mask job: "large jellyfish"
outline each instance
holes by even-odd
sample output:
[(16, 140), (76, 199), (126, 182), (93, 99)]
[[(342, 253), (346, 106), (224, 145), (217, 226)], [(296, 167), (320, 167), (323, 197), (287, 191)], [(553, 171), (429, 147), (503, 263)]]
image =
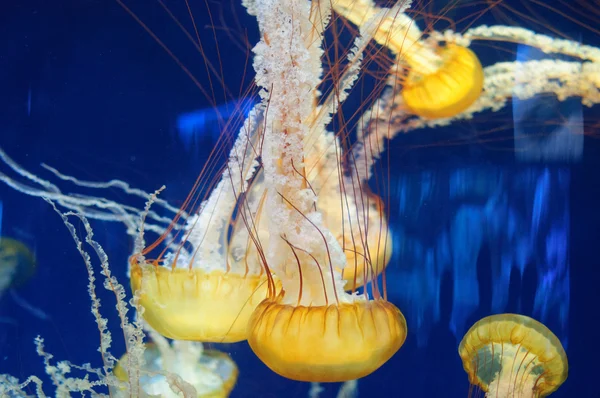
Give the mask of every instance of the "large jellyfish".
[(499, 314), (484, 318), (473, 325), (465, 335), (459, 346), (459, 352), (465, 370), (469, 376), (470, 383), (486, 392), (486, 397), (506, 397), (531, 398), (544, 397), (557, 390), (567, 377), (568, 371), (567, 356), (558, 338), (545, 326), (539, 322), (526, 316), (517, 314)]
[[(367, 288), (360, 294), (349, 294), (344, 291), (345, 282), (339, 270), (351, 265), (337, 236), (343, 228), (329, 210), (335, 206), (353, 222), (365, 228), (370, 208), (367, 195), (346, 194), (338, 166), (333, 168), (333, 176), (325, 176), (326, 186), (309, 171), (314, 170), (315, 147), (330, 149), (323, 154), (316, 151), (316, 160), (324, 156), (339, 164), (337, 137), (324, 128), (328, 120), (315, 110), (314, 103), (322, 73), (320, 62), (310, 63), (301, 60), (322, 58), (322, 34), (329, 12), (328, 3), (304, 3), (282, 1), (277, 3), (255, 2), (248, 10), (257, 17), (263, 39), (254, 49), (257, 84), (262, 88), (261, 95), (268, 108), (261, 156), (264, 173), (264, 215), (268, 226), (268, 236), (259, 236), (261, 257), (268, 276), (274, 275), (281, 283), (281, 291), (270, 288), (268, 297), (255, 310), (248, 324), (248, 341), (255, 354), (271, 369), (282, 376), (301, 381), (328, 382), (352, 380), (370, 374), (386, 362), (402, 345), (406, 336), (406, 324), (402, 314), (381, 292), (377, 284), (372, 283), (372, 299)], [(359, 230), (364, 253), (369, 260), (367, 229)], [(375, 281), (375, 260), (366, 270), (363, 281)], [(332, 189), (337, 200), (326, 206), (318, 200), (328, 198), (327, 189)], [(325, 97), (323, 109), (332, 109), (338, 96)], [(380, 231), (385, 224), (379, 220), (374, 231)], [(375, 217), (382, 217), (380, 210)]]

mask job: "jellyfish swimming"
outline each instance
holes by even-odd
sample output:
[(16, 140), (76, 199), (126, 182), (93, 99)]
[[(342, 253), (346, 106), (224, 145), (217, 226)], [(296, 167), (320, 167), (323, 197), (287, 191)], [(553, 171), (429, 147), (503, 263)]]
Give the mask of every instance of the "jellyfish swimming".
[(388, 9), (379, 7), (371, 0), (362, 0), (356, 1), (345, 0), (334, 2), (333, 9), (364, 30), (374, 30), (373, 37), (379, 44), (389, 48), (397, 58), (396, 65), (392, 67), (392, 73), (399, 73), (403, 75), (401, 79), (401, 95), (405, 106), (410, 113), (428, 119), (448, 118), (460, 114), (472, 105), (482, 93), (484, 80), (483, 68), (476, 54), (467, 47), (454, 43), (443, 45), (434, 45), (426, 41), (416, 22), (404, 13), (392, 12)]
[[(304, 59), (321, 60), (323, 34), (331, 10), (327, 2), (302, 3), (293, 1), (256, 1), (247, 10), (257, 17), (262, 40), (254, 47), (256, 78), (267, 111), (261, 156), (265, 199), (262, 215), (268, 225), (268, 236), (258, 236), (262, 261), (267, 277), (276, 277), (281, 283), (281, 290), (269, 289), (269, 296), (254, 310), (248, 325), (248, 342), (255, 354), (272, 370), (282, 376), (299, 381), (324, 382), (337, 382), (355, 379), (368, 375), (384, 364), (404, 343), (407, 329), (405, 320), (400, 310), (386, 300), (385, 289), (379, 290), (372, 260), (368, 262), (364, 279), (372, 287), (358, 294), (344, 292), (345, 282), (340, 271), (351, 265), (336, 232), (343, 230), (334, 208), (363, 228), (357, 228), (360, 244), (369, 252), (364, 217), (370, 195), (352, 190), (350, 181), (342, 182), (339, 137), (326, 129), (329, 115), (323, 116), (321, 109), (334, 113), (340, 97), (335, 93), (321, 97), (322, 108), (316, 108), (314, 99), (319, 97), (318, 87), (323, 73), (321, 62), (299, 62)], [(328, 148), (316, 158), (325, 157), (335, 163), (325, 185), (311, 171), (315, 170), (314, 148)], [(330, 197), (338, 199), (326, 205), (327, 192), (337, 192)], [(375, 229), (380, 231), (385, 224), (380, 220)], [(360, 62), (352, 57), (348, 62)]]
[[(361, 193), (367, 198), (364, 205), (362, 198), (357, 198), (355, 206), (366, 206), (357, 212), (364, 217), (363, 222), (348, 222), (349, 216), (339, 211), (340, 206), (330, 205), (323, 210), (326, 218), (330, 220), (330, 213), (337, 213), (337, 222), (326, 222), (327, 225), (337, 226), (337, 240), (341, 244), (346, 256), (346, 266), (342, 269), (338, 269), (341, 273), (342, 278), (345, 282), (344, 289), (352, 292), (368, 283), (372, 278), (382, 273), (391, 258), (393, 247), (392, 235), (389, 230), (384, 211), (384, 203), (380, 197), (370, 193)], [(350, 225), (351, 231), (347, 232), (340, 228), (343, 224)], [(347, 198), (338, 194), (336, 200), (344, 199), (352, 202), (352, 198)], [(367, 226), (366, 230), (361, 230), (360, 224)]]
[(36, 265), (36, 260), (34, 255), (30, 249), (23, 243), (10, 237), (0, 236), (0, 296), (7, 288), (19, 286), (24, 283), (35, 273)]
[[(263, 101), (249, 115), (219, 182), (219, 172), (203, 174), (197, 186), (165, 233), (155, 243), (138, 245), (130, 263), (135, 309), (164, 336), (185, 340), (222, 342), (248, 339), (252, 349), (265, 364), (280, 375), (301, 381), (341, 381), (365, 376), (386, 362), (402, 345), (406, 337), (406, 322), (400, 310), (387, 301), (384, 268), (389, 260), (391, 248), (384, 193), (370, 194), (367, 178), (361, 178), (357, 187), (350, 184), (360, 162), (343, 158), (351, 151), (339, 143), (347, 132), (330, 120), (355, 80), (354, 70), (362, 69), (360, 54), (364, 54), (365, 43), (373, 38), (398, 56), (398, 95), (395, 111), (413, 114), (416, 124), (392, 125), (391, 113), (373, 111), (381, 119), (370, 125), (392, 133), (378, 135), (388, 139), (397, 131), (413, 129), (425, 118), (436, 119), (468, 114), (472, 96), (481, 99), (477, 76), (481, 67), (461, 40), (447, 40), (445, 45), (429, 45), (439, 39), (413, 41), (408, 32), (404, 45), (389, 40), (396, 27), (385, 30), (386, 18), (376, 18), (376, 13), (389, 11), (375, 8), (372, 20), (379, 28), (358, 24), (364, 36), (356, 37), (356, 48), (348, 53), (348, 67), (323, 68), (322, 37), (335, 2), (316, 2), (249, 0), (244, 3), (260, 24), (260, 41), (255, 50), (256, 83)], [(100, 381), (88, 389), (113, 382), (111, 356), (107, 356), (105, 321), (96, 317), (102, 337), (103, 368), (92, 372), (102, 376)], [(493, 106), (509, 97), (514, 84), (498, 84), (497, 80), (486, 78), (486, 99), (494, 98)], [(135, 366), (142, 352), (155, 350), (152, 345), (141, 348), (143, 334), (138, 333), (132, 350), (130, 327), (124, 328), (128, 352), (121, 365), (132, 359)], [(125, 293), (115, 289), (104, 255), (100, 257), (107, 284), (116, 292), (122, 323), (128, 326), (123, 314)], [(59, 206), (72, 206), (79, 212), (81, 197), (52, 192)], [(321, 88), (323, 69), (337, 72), (335, 94)], [(130, 377), (144, 368), (129, 367), (130, 376), (120, 380), (135, 389), (138, 378)], [(467, 83), (456, 83), (466, 91), (447, 89), (465, 74)], [(492, 98), (494, 84), (509, 91)], [(569, 93), (590, 93), (583, 83)], [(92, 290), (93, 312), (96, 316), (99, 303)], [(500, 381), (488, 385), (488, 391), (498, 391)], [(441, 103), (430, 95), (432, 91), (442, 93)], [(397, 15), (403, 15), (402, 5), (390, 9)], [(64, 379), (65, 366), (58, 365), (58, 375)], [(481, 109), (492, 108), (489, 101), (481, 101)], [(557, 87), (567, 87), (566, 80), (558, 80)], [(547, 92), (533, 84), (537, 94)], [(537, 70), (531, 62), (524, 69)], [(387, 39), (378, 40), (380, 30)], [(354, 4), (375, 4), (357, 0)], [(403, 124), (408, 118), (395, 118)], [(213, 162), (207, 168), (217, 169)]]
[[(143, 314), (145, 320), (157, 331), (167, 338), (208, 342), (235, 342), (245, 340), (247, 322), (253, 310), (267, 295), (267, 289), (274, 287), (267, 283), (267, 278), (254, 251), (248, 249), (250, 242), (242, 238), (246, 235), (229, 232), (244, 229), (246, 220), (243, 213), (235, 217), (241, 190), (252, 190), (252, 184), (246, 183), (246, 176), (255, 169), (254, 157), (244, 155), (253, 147), (247, 143), (256, 138), (256, 130), (259, 125), (256, 121), (257, 114), (254, 110), (242, 129), (232, 150), (229, 164), (221, 176), (221, 181), (211, 192), (207, 200), (198, 208), (194, 208), (198, 200), (198, 182), (167, 231), (153, 244), (131, 256), (131, 287), (134, 292), (140, 292), (140, 304), (145, 310)], [(166, 246), (156, 259), (149, 260), (145, 257), (163, 242)], [(185, 213), (185, 208), (191, 208), (193, 215), (189, 216)], [(182, 226), (181, 219), (186, 219)]]
[(483, 88), (483, 69), (476, 55), (468, 48), (451, 44), (436, 50), (436, 68), (429, 68), (429, 72), (422, 72), (422, 66), (419, 64), (411, 66), (402, 91), (402, 96), (408, 109), (416, 115), (429, 119), (446, 118), (454, 116), (464, 111), (477, 100)]
[[(146, 343), (144, 352), (145, 366), (135, 371), (141, 374), (139, 378), (141, 387), (146, 394), (164, 397), (179, 397), (169, 386), (169, 382), (173, 382), (164, 374), (176, 375), (194, 387), (197, 398), (227, 398), (235, 386), (239, 372), (237, 366), (228, 354), (215, 350), (204, 349), (202, 343), (187, 341), (170, 341), (150, 330), (153, 339), (151, 343)], [(119, 360), (113, 372), (114, 376), (122, 382), (129, 382), (129, 373), (125, 370), (128, 365), (128, 354), (124, 354)], [(119, 391), (118, 386), (110, 389), (115, 393)]]
[(315, 205), (316, 210), (322, 215), (324, 225), (333, 235), (345, 254), (346, 259), (344, 267), (338, 267), (335, 271), (341, 273), (345, 290), (352, 292), (369, 282), (371, 278), (381, 273), (390, 261), (393, 248), (393, 244), (385, 213), (385, 203), (379, 196), (368, 190), (366, 184), (359, 186), (349, 178), (343, 183), (333, 181), (337, 176), (338, 170), (343, 168), (341, 157), (334, 152), (341, 143), (330, 133), (324, 132), (313, 147), (307, 148), (305, 159), (309, 171), (306, 176), (310, 186), (318, 195)]
[(505, 397), (534, 398), (547, 396), (558, 389), (567, 378), (568, 370), (567, 356), (559, 339), (543, 324), (527, 316), (516, 314), (499, 314), (486, 317), (475, 323), (465, 335), (459, 346), (459, 353), (471, 384), (470, 397), (473, 392), (473, 386), (481, 389), (486, 393), (485, 397)]
[[(13, 302), (25, 311), (41, 320), (45, 320), (49, 319), (49, 315), (29, 302), (17, 292), (18, 288), (22, 286), (29, 281), (36, 271), (37, 264), (36, 257), (31, 248), (21, 241), (7, 236), (0, 235), (0, 300), (7, 291)], [(0, 316), (0, 323), (16, 324), (13, 319)], [(1, 224), (2, 202), (0, 202), (0, 228)]]

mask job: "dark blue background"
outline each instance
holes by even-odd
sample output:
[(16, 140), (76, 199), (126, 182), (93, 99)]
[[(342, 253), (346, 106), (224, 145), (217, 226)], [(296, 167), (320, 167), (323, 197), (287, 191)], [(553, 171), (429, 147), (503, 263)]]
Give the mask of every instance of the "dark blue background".
[[(44, 162), (67, 174), (90, 180), (104, 181), (117, 177), (149, 192), (167, 183), (165, 198), (177, 205), (184, 199), (202, 164), (202, 158), (188, 153), (175, 132), (176, 115), (212, 105), (170, 57), (117, 3), (110, 1), (4, 1), (0, 8), (0, 147), (27, 169), (46, 178), (53, 178), (38, 165)], [(100, 366), (97, 331), (89, 310), (86, 273), (81, 259), (60, 219), (42, 199), (27, 197), (0, 184), (0, 197), (4, 205), (2, 233), (15, 235), (19, 229), (33, 236), (39, 266), (35, 276), (18, 293), (52, 316), (49, 321), (38, 320), (5, 297), (0, 299), (0, 316), (17, 319), (18, 326), (0, 324), (0, 373), (9, 373), (22, 379), (32, 374), (43, 375), (42, 360), (36, 356), (32, 338), (39, 334), (46, 339), (47, 349), (58, 359)], [(583, 162), (568, 166), (571, 170), (571, 298), (568, 353), (570, 369), (568, 380), (554, 397), (600, 397), (595, 386), (598, 353), (600, 262), (597, 257), (600, 185), (598, 171), (600, 148), (594, 135), (586, 137)], [(401, 351), (376, 373), (360, 381), (360, 396), (407, 397), (437, 396), (466, 397), (469, 385), (456, 351), (457, 341), (448, 328), (449, 307), (442, 306), (441, 321), (434, 327), (426, 347), (418, 348), (412, 334)], [(416, 143), (440, 142), (440, 131), (425, 131), (397, 140), (392, 148), (398, 151), (390, 166), (394, 173), (481, 164), (514, 167), (513, 152), (479, 147), (475, 139), (458, 146), (406, 150)], [(309, 385), (284, 380), (268, 370), (251, 352), (245, 343), (225, 347), (240, 367), (240, 378), (233, 397), (305, 397)], [(219, 31), (219, 43), (227, 85), (235, 92), (252, 78), (241, 73), (247, 54), (229, 41), (227, 33), (238, 39), (247, 34), (253, 44), (258, 37), (254, 23), (241, 7), (210, 2), (215, 26), (234, 26), (227, 32)], [(134, 1), (128, 3), (204, 85), (207, 79), (201, 57), (156, 2)], [(108, 253), (116, 276), (125, 284), (126, 259), (132, 247), (120, 224), (94, 223), (96, 236)], [(599, 45), (600, 40), (595, 33), (548, 12), (548, 23), (569, 34), (575, 32), (585, 43)], [(114, 300), (99, 287), (103, 313), (113, 325), (113, 354), (118, 355), (124, 350), (114, 314)], [(205, 5), (195, 4), (198, 26), (207, 35)], [(441, 303), (451, 303), (451, 280), (443, 280)], [(457, 127), (454, 133), (490, 128), (483, 122)], [(482, 49), (482, 62), (493, 63), (494, 51)], [(598, 120), (598, 107), (584, 111), (588, 120)], [(178, 16), (186, 17), (180, 1), (171, 6)], [(214, 42), (205, 39), (207, 52), (215, 54)], [(128, 200), (121, 192), (111, 191), (115, 199)], [(482, 307), (476, 318), (489, 315)], [(216, 94), (219, 104), (226, 99)], [(502, 113), (509, 120), (510, 111)]]

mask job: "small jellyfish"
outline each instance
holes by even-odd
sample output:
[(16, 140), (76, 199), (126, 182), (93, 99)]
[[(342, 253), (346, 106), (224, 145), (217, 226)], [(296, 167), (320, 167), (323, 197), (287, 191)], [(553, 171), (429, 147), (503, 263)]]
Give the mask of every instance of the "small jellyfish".
[(477, 56), (468, 48), (452, 43), (442, 46), (423, 40), (423, 34), (415, 22), (407, 15), (399, 12), (394, 8), (380, 8), (371, 0), (341, 0), (333, 4), (334, 10), (364, 30), (371, 31), (374, 40), (391, 50), (396, 58), (396, 65), (392, 66), (393, 74), (401, 74), (401, 94), (405, 105), (411, 113), (427, 119), (448, 118), (463, 112), (473, 104), (482, 93), (484, 80), (483, 68)]
[[(39, 319), (44, 320), (49, 319), (49, 315), (40, 309), (31, 304), (17, 293), (17, 289), (23, 285), (32, 277), (36, 270), (36, 259), (34, 254), (27, 245), (17, 240), (4, 236), (0, 236), (0, 299), (7, 290), (13, 302), (26, 311)], [(0, 317), (0, 323), (16, 324), (15, 320), (8, 318)]]
[[(197, 240), (199, 249), (186, 253), (182, 245), (188, 242), (187, 238), (172, 256), (165, 256), (155, 260), (139, 261), (137, 255), (131, 256), (131, 285), (134, 292), (141, 292), (140, 303), (145, 309), (143, 317), (153, 328), (166, 337), (178, 340), (188, 340), (204, 342), (220, 342), (231, 343), (245, 340), (247, 322), (254, 309), (267, 295), (267, 279), (251, 253), (243, 253), (238, 259), (235, 255), (234, 238), (225, 238), (220, 249), (215, 252), (216, 256), (208, 261), (199, 255), (197, 251), (202, 250), (201, 238)], [(190, 221), (190, 231), (197, 228), (219, 235), (228, 232)]]
[(557, 390), (567, 377), (568, 369), (567, 356), (558, 338), (545, 326), (539, 322), (526, 316), (515, 314), (500, 314), (484, 318), (474, 324), (465, 335), (459, 346), (459, 353), (465, 370), (469, 376), (471, 387), (469, 396), (473, 396), (473, 387), (482, 389), (486, 393), (485, 397), (502, 397), (533, 398), (544, 397)]
[[(169, 342), (165, 339), (160, 337), (152, 342), (147, 344), (144, 353), (145, 365), (140, 371), (140, 385), (144, 392), (153, 396), (170, 397), (176, 397), (180, 396), (172, 391), (165, 376), (165, 372), (179, 376), (196, 390), (198, 398), (224, 398), (228, 397), (236, 384), (239, 372), (237, 366), (228, 354), (215, 350), (204, 350), (202, 343), (178, 341)], [(125, 382), (129, 380), (127, 368), (128, 364), (128, 355), (124, 354), (119, 360), (113, 372), (119, 380)]]
[(144, 309), (143, 318), (154, 328), (164, 336), (172, 339), (208, 342), (223, 342), (228, 343), (246, 340), (246, 323), (256, 305), (266, 296), (267, 287), (264, 276), (225, 271), (209, 271), (198, 268), (170, 268), (150, 263), (139, 263), (132, 259), (131, 284), (133, 292), (141, 292), (140, 303)]
[(402, 96), (406, 105), (412, 113), (428, 119), (449, 118), (461, 113), (471, 106), (479, 97), (483, 89), (484, 77), (482, 65), (476, 55), (468, 48), (453, 44), (449, 44), (432, 50), (435, 57), (419, 60), (419, 62), (430, 62), (433, 68), (423, 68), (420, 63), (407, 61), (410, 66), (402, 91)]
[(16, 287), (20, 286), (24, 283), (35, 273), (36, 265), (35, 257), (31, 250), (23, 243), (17, 240), (3, 236), (0, 239), (0, 296), (8, 287)]

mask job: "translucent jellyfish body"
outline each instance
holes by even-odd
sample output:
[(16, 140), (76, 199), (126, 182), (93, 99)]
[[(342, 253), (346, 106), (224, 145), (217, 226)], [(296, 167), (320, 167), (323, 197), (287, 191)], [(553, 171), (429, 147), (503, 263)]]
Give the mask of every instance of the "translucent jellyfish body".
[[(342, 269), (337, 267), (336, 272), (341, 272), (345, 291), (354, 291), (369, 282), (383, 271), (389, 262), (393, 248), (393, 244), (386, 219), (383, 201), (377, 196), (371, 193), (360, 193), (358, 198), (342, 192), (341, 187), (334, 184), (333, 190), (329, 187), (324, 187), (320, 192), (316, 207), (323, 217), (323, 223), (334, 236), (343, 251), (346, 260)], [(339, 205), (343, 202), (344, 206)]]
[(11, 238), (5, 237), (0, 237), (0, 297), (6, 288), (19, 286), (29, 279), (35, 273), (36, 263), (35, 256), (27, 246), (21, 242)]
[(515, 314), (500, 314), (484, 318), (473, 325), (465, 335), (459, 346), (459, 353), (471, 384), (480, 388), (486, 392), (486, 397), (506, 397), (531, 398), (544, 397), (557, 390), (567, 377), (568, 365), (566, 354), (559, 340), (547, 327), (535, 320), (526, 316)]
[[(165, 339), (160, 339), (147, 345), (144, 354), (145, 364), (141, 370), (133, 370), (140, 373), (140, 386), (145, 393), (155, 396), (167, 397), (180, 397), (169, 386), (175, 379), (168, 380), (176, 375), (195, 389), (198, 398), (224, 398), (228, 397), (236, 383), (238, 376), (238, 368), (228, 354), (214, 350), (205, 350), (201, 343), (193, 342), (174, 341), (170, 343)], [(126, 354), (121, 357), (114, 370), (114, 374), (120, 381), (128, 382), (128, 355)]]
[(165, 268), (167, 267), (133, 263), (131, 274), (131, 284), (133, 291), (142, 291), (140, 303), (144, 308), (144, 319), (162, 335), (173, 339), (209, 342), (238, 342), (246, 339), (246, 323), (253, 310), (266, 296), (267, 287), (265, 278), (258, 275), (246, 275), (223, 271), (206, 271), (199, 269)]

